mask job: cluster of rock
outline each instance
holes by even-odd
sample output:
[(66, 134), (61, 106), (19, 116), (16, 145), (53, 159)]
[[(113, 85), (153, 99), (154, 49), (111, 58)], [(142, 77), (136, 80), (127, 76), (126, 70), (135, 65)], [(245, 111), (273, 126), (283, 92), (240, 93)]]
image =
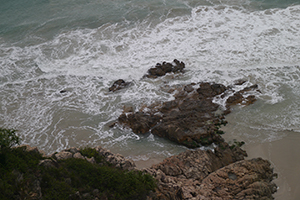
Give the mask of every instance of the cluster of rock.
[(209, 150), (205, 151), (200, 149), (194, 151), (188, 150), (178, 155), (166, 159), (162, 162), (149, 168), (144, 170), (154, 176), (158, 181), (158, 187), (155, 193), (151, 195), (149, 199), (156, 199), (160, 200), (164, 199), (193, 200), (198, 200), (202, 199), (209, 200), (253, 199), (273, 199), (272, 194), (276, 192), (277, 188), (272, 181), (275, 176), (269, 162), (260, 158), (249, 160), (244, 160), (245, 152), (238, 147), (231, 148), (224, 142), (222, 147), (217, 147), (214, 151)]
[[(213, 150), (203, 150), (199, 149), (193, 150), (188, 150), (178, 155), (167, 158), (162, 162), (151, 167), (140, 170), (153, 176), (157, 181), (157, 189), (148, 196), (147, 200), (196, 200), (201, 199), (210, 200), (221, 199), (219, 200), (230, 199), (273, 199), (272, 194), (276, 192), (276, 186), (272, 181), (276, 175), (273, 171), (269, 162), (260, 158), (249, 160), (243, 160), (247, 153), (237, 146), (233, 147), (224, 142)], [(134, 162), (125, 158), (119, 154), (114, 154), (109, 151), (99, 146), (94, 148), (104, 159), (102, 163), (97, 162), (93, 157), (89, 158), (82, 155), (79, 148), (71, 148), (49, 155), (47, 159), (41, 160), (40, 164), (46, 168), (59, 167), (58, 160), (71, 158), (84, 159), (94, 164), (102, 165), (106, 162), (115, 167), (125, 170), (138, 170)], [(95, 189), (92, 193), (86, 193), (82, 194), (78, 191), (71, 197), (74, 199), (89, 199), (98, 200), (99, 190)], [(42, 195), (39, 179), (33, 183), (34, 187), (31, 197), (34, 199), (40, 199)], [(26, 146), (27, 151), (32, 151), (39, 152), (37, 148)]]
[(185, 64), (184, 63), (179, 61), (176, 59), (172, 62), (176, 63), (173, 65), (172, 63), (164, 62), (161, 64), (162, 63), (157, 63), (155, 67), (149, 69), (147, 74), (143, 77), (152, 78), (157, 78), (157, 77), (166, 75), (168, 73), (172, 73), (183, 72), (184, 68), (185, 68)]
[[(148, 197), (150, 199), (189, 199), (193, 200), (206, 199), (273, 199), (272, 194), (276, 192), (276, 186), (272, 181), (275, 176), (269, 162), (260, 158), (249, 160), (243, 160), (247, 154), (238, 146), (229, 146), (221, 136), (223, 132), (219, 130), (220, 126), (227, 123), (224, 116), (231, 112), (231, 107), (238, 104), (243, 105), (248, 105), (257, 101), (252, 91), (259, 92), (257, 84), (235, 91), (234, 87), (226, 86), (222, 84), (205, 82), (201, 82), (173, 87), (167, 86), (168, 92), (174, 93), (174, 100), (165, 102), (156, 102), (149, 106), (136, 112), (131, 108), (125, 108), (123, 113), (118, 117), (118, 123), (131, 128), (134, 133), (139, 134), (150, 132), (155, 135), (166, 138), (177, 143), (193, 148), (213, 143), (219, 145), (213, 150), (188, 150), (178, 155), (166, 159), (160, 163), (144, 170), (156, 178), (158, 182), (158, 187), (156, 191)], [(148, 70), (148, 73), (143, 77), (152, 78), (156, 78), (171, 72), (182, 72), (185, 67), (184, 63), (174, 59), (175, 65), (164, 62)], [(214, 102), (214, 99), (220, 99), (225, 105), (223, 108), (218, 104)], [(246, 81), (239, 80), (235, 85), (244, 85)]]
[(74, 147), (67, 149), (64, 150), (60, 152), (56, 152), (48, 156), (50, 158), (41, 161), (40, 165), (42, 165), (46, 167), (53, 167), (57, 166), (57, 161), (60, 160), (64, 159), (73, 158), (84, 159), (93, 164), (97, 164), (102, 165), (108, 163), (114, 167), (119, 168), (123, 170), (132, 170), (136, 168), (135, 164), (134, 162), (123, 157), (122, 155), (118, 154), (114, 154), (110, 151), (101, 147), (102, 146), (98, 146), (94, 148), (98, 153), (100, 156), (104, 158), (104, 162), (100, 163), (96, 161), (94, 157), (90, 158), (82, 155), (79, 148)]
[[(160, 103), (156, 102), (145, 109), (135, 112), (134, 109), (127, 109), (118, 118), (118, 122), (123, 125), (131, 128), (134, 133), (139, 134), (143, 134), (149, 132), (160, 137), (166, 138), (179, 144), (185, 145), (190, 148), (195, 148), (204, 145), (208, 145), (213, 143), (217, 144), (224, 141), (221, 136), (222, 132), (219, 130), (220, 126), (227, 123), (224, 119), (224, 115), (230, 113), (231, 107), (238, 104), (249, 105), (256, 101), (255, 96), (248, 92), (257, 91), (259, 86), (255, 85), (236, 91), (231, 87), (221, 84), (204, 82), (194, 83), (186, 85), (176, 86), (174, 89), (169, 87), (168, 92), (174, 93), (175, 100)], [(155, 68), (150, 68), (146, 77), (153, 78), (173, 71), (178, 72), (182, 71), (185, 66), (183, 62), (179, 62), (178, 60), (174, 60), (175, 65), (168, 63), (157, 64)], [(218, 98), (226, 102), (225, 108), (221, 108), (219, 104), (213, 102), (214, 98)], [(244, 84), (242, 81), (236, 84)], [(112, 87), (115, 87), (115, 83)]]

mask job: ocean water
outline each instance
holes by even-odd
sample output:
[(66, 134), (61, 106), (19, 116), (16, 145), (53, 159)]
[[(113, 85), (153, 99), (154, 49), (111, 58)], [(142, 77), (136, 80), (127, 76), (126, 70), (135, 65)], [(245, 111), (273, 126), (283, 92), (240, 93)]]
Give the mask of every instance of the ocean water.
[[(47, 153), (51, 153), (73, 146), (95, 146), (100, 145), (136, 161), (145, 161), (175, 155), (187, 148), (149, 134), (141, 136), (121, 127), (109, 128), (108, 124), (114, 121), (122, 112), (124, 106), (129, 105), (134, 106), (136, 110), (145, 105), (158, 101), (171, 100), (172, 96), (160, 88), (164, 84), (174, 85), (193, 82), (208, 81), (231, 85), (237, 80), (242, 79), (247, 81), (245, 85), (258, 84), (261, 92), (256, 94), (258, 101), (252, 106), (235, 108), (234, 112), (239, 114), (228, 123), (235, 123), (232, 133), (241, 138), (247, 143), (260, 143), (280, 140), (290, 131), (300, 134), (300, 0), (133, 0), (85, 0), (14, 0), (8, 1), (0, 0), (0, 126), (17, 129), (24, 143), (39, 147)], [(154, 80), (142, 79), (147, 70), (159, 62), (166, 61), (170, 62), (175, 58), (186, 63), (186, 73), (163, 77)], [(130, 88), (111, 94), (108, 89), (114, 81), (121, 78), (133, 83)], [(61, 89), (68, 91), (60, 94)]]

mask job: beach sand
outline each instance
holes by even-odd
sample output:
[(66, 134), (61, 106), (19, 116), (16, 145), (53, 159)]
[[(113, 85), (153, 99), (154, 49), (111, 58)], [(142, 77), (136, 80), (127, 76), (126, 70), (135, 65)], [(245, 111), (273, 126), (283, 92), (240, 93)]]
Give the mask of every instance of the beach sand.
[[(238, 141), (246, 141), (246, 143), (246, 144), (241, 147), (247, 152), (248, 156), (246, 159), (258, 158), (259, 157), (269, 160), (274, 168), (274, 172), (278, 174), (278, 178), (273, 181), (277, 185), (278, 191), (272, 196), (277, 200), (298, 200), (300, 196), (300, 156), (298, 155), (300, 151), (300, 133), (292, 131), (283, 131), (282, 134), (284, 136), (276, 140), (270, 141), (262, 139), (259, 143), (259, 139), (256, 138), (254, 142), (247, 143), (247, 141), (250, 138), (244, 138), (243, 134), (236, 134), (234, 128), (235, 124), (229, 121), (228, 125), (221, 129), (226, 132), (222, 136), (228, 144), (235, 139)], [(249, 133), (250, 129), (245, 130)]]
[(251, 158), (261, 157), (270, 161), (271, 162), (275, 172), (278, 174), (278, 178), (274, 180), (274, 181), (278, 187), (278, 191), (274, 195), (275, 200), (298, 200), (300, 197), (300, 156), (298, 155), (300, 151), (300, 133), (294, 132), (290, 132), (287, 136), (279, 140), (271, 142), (267, 142), (259, 144), (254, 144), (246, 145), (243, 149), (247, 151), (249, 160)]

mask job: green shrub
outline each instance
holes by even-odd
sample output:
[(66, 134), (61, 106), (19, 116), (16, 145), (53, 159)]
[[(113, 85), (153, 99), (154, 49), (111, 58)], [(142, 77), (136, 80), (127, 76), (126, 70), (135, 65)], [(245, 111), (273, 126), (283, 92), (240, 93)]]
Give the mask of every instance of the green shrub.
[(10, 129), (0, 128), (0, 153), (1, 153), (6, 150), (11, 148), (12, 146), (17, 145), (20, 143), (20, 139), (16, 134), (16, 130)]
[(57, 167), (44, 167), (39, 165), (40, 161), (44, 159), (40, 153), (35, 151), (27, 151), (25, 147), (10, 148), (13, 146), (20, 143), (19, 137), (15, 135), (15, 130), (5, 129), (0, 129), (0, 141), (1, 146), (0, 159), (0, 200), (23, 199), (32, 199), (32, 194), (42, 194), (42, 199), (57, 200), (76, 199), (76, 192), (83, 194), (87, 193), (92, 194), (96, 188), (99, 192), (97, 195), (99, 199), (119, 200), (146, 199), (148, 193), (156, 187), (156, 180), (151, 176), (138, 171), (127, 171), (112, 167), (105, 160), (95, 149), (89, 148), (85, 148), (80, 151), (84, 156), (90, 157), (94, 157), (97, 162), (100, 162), (104, 165), (93, 164), (83, 159), (77, 159), (73, 158), (57, 161)]
[(96, 149), (88, 147), (85, 148), (81, 149), (80, 148), (80, 152), (82, 155), (87, 157), (90, 158), (94, 157), (95, 161), (98, 163), (108, 164), (108, 162), (106, 162), (103, 156), (99, 155), (99, 154)]
[(39, 175), (39, 169), (38, 164), (43, 157), (37, 152), (27, 152), (25, 147), (20, 147), (18, 148), (12, 148), (5, 152), (5, 162), (2, 161), (0, 165), (0, 199), (7, 200), (14, 199), (18, 198), (16, 196), (22, 197), (22, 199), (28, 198), (26, 192), (31, 190), (32, 185)]
[(235, 139), (234, 138), (233, 143), (234, 144), (230, 145), (230, 149), (234, 149), (234, 148), (243, 146), (245, 143), (244, 141), (238, 141)]
[[(156, 186), (156, 182), (152, 176), (139, 172), (125, 171), (108, 166), (100, 166), (96, 164), (89, 163), (87, 160), (71, 158), (69, 159), (59, 161), (60, 166), (59, 168), (45, 169), (42, 180), (42, 192), (45, 199), (50, 199), (54, 194), (58, 197), (58, 193), (64, 193), (65, 196), (60, 196), (62, 197), (57, 199), (63, 199), (73, 194), (78, 191), (82, 194), (87, 193), (91, 193), (94, 189), (98, 189), (100, 193), (109, 199), (145, 199), (150, 190), (154, 190)], [(69, 184), (66, 183), (66, 179), (70, 178)]]

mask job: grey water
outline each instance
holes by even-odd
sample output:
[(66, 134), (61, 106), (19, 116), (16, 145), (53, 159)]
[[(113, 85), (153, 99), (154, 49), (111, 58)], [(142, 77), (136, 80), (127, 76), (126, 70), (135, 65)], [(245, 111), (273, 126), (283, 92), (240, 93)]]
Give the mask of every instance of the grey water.
[[(158, 101), (170, 100), (174, 98), (160, 87), (164, 84), (174, 85), (203, 81), (212, 81), (231, 86), (236, 80), (243, 79), (247, 81), (246, 85), (258, 84), (261, 92), (256, 94), (258, 100), (253, 106), (236, 108), (239, 117), (231, 117), (234, 128), (228, 131), (249, 144), (265, 143), (279, 140), (285, 137), (288, 130), (300, 135), (300, 81), (300, 0), (166, 0), (132, 0), (126, 1), (88, 0), (84, 1), (74, 0), (14, 0), (8, 1), (0, 0), (0, 126), (17, 129), (24, 143), (39, 147), (47, 153), (51, 153), (73, 146), (95, 146), (100, 145), (136, 161), (159, 160), (186, 150), (186, 148), (149, 134), (136, 136), (131, 130), (120, 127), (109, 128), (108, 125), (120, 115), (125, 105), (134, 106), (136, 110), (145, 105)], [(175, 58), (186, 63), (186, 73), (177, 76), (172, 75), (154, 80), (140, 79), (156, 62), (171, 61)], [(111, 94), (108, 89), (114, 81), (121, 78), (134, 83), (130, 88)], [(68, 91), (60, 94), (61, 90)]]

